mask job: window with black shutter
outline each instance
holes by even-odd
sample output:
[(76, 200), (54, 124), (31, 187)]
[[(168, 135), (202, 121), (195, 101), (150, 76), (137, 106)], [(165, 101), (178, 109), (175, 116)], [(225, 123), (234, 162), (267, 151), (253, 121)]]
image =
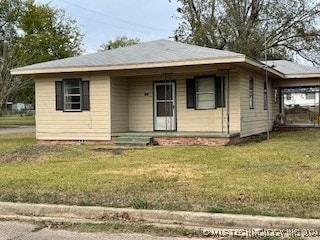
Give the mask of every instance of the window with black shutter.
[(56, 109), (57, 111), (61, 110), (67, 112), (75, 112), (87, 110), (90, 110), (90, 96), (89, 81), (83, 81), (80, 79), (65, 79), (62, 81), (55, 81), (56, 95)]
[(226, 103), (225, 102), (225, 77), (221, 76), (207, 76), (203, 77), (198, 77), (191, 79), (186, 79), (186, 95), (187, 109), (208, 109), (225, 107)]

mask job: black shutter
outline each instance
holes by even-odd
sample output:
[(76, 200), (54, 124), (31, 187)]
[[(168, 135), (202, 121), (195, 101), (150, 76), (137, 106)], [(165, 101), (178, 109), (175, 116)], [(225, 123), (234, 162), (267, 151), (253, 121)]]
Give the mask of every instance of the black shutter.
[(187, 107), (188, 109), (193, 108), (195, 108), (195, 79), (186, 79), (186, 87)]
[(89, 81), (82, 81), (82, 110), (90, 110), (90, 96)]
[(63, 110), (63, 82), (61, 81), (56, 81), (55, 84), (56, 100), (56, 108), (57, 112), (59, 110)]
[(225, 78), (222, 76), (218, 76), (216, 77), (215, 78), (215, 86), (216, 106), (217, 108), (221, 107), (225, 107)]

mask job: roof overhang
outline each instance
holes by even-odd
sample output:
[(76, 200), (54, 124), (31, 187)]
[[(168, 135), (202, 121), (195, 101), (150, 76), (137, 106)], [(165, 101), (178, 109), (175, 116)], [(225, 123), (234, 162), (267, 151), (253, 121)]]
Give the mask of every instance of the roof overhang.
[(303, 73), (299, 74), (285, 74), (284, 77), (286, 79), (299, 79), (314, 78), (320, 78), (320, 73)]
[(191, 59), (180, 61), (157, 62), (130, 64), (107, 65), (95, 66), (76, 66), (66, 67), (44, 68), (33, 68), (23, 67), (10, 70), (12, 75), (32, 75), (45, 74), (68, 73), (93, 72), (106, 71), (113, 71), (130, 70), (143, 69), (162, 68), (171, 67), (190, 66), (194, 66), (216, 64), (230, 64), (234, 63), (239, 64), (246, 64), (257, 69), (266, 70), (273, 75), (274, 75), (283, 79), (295, 79), (316, 78), (320, 78), (320, 73), (303, 74), (284, 74), (269, 66), (245, 56), (246, 55), (239, 54), (238, 56), (226, 57), (205, 58), (197, 59)]
[(92, 66), (77, 66), (67, 67), (45, 68), (40, 68), (36, 69), (24, 68), (25, 67), (13, 69), (11, 71), (11, 75), (32, 75), (43, 74), (64, 73), (87, 72), (109, 71), (141, 69), (158, 68), (172, 67), (185, 66), (199, 65), (214, 64), (238, 63), (247, 61), (245, 55), (238, 55), (240, 56), (232, 57), (211, 58), (193, 59), (180, 61), (160, 62), (149, 63), (129, 64), (110, 65)]

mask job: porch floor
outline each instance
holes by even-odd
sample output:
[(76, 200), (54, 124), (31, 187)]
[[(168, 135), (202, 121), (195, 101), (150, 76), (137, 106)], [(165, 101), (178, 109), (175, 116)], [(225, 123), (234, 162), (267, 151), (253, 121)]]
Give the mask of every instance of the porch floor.
[(130, 132), (112, 133), (111, 135), (115, 137), (130, 136), (140, 136), (161, 137), (196, 137), (217, 138), (227, 138), (236, 137), (240, 135), (240, 132), (230, 132), (229, 134), (225, 132), (224, 133), (220, 132), (199, 132), (201, 131), (193, 132), (188, 132), (178, 131), (180, 132), (172, 131), (153, 131), (148, 132)]

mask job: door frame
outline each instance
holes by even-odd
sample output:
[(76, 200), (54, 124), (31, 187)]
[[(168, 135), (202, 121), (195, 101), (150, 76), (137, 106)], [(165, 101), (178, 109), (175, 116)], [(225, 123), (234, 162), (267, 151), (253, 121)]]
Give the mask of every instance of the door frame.
[[(160, 80), (162, 81), (153, 81), (153, 131), (166, 132), (172, 132), (177, 131), (177, 97), (176, 92), (177, 94), (176, 85), (176, 80), (172, 80), (168, 81)], [(174, 96), (173, 99), (173, 117), (174, 121), (173, 125), (173, 129), (161, 130), (156, 130), (156, 96), (157, 98), (156, 90), (156, 86), (161, 84), (163, 85), (168, 84), (172, 84), (173, 88), (174, 88), (173, 91)]]

